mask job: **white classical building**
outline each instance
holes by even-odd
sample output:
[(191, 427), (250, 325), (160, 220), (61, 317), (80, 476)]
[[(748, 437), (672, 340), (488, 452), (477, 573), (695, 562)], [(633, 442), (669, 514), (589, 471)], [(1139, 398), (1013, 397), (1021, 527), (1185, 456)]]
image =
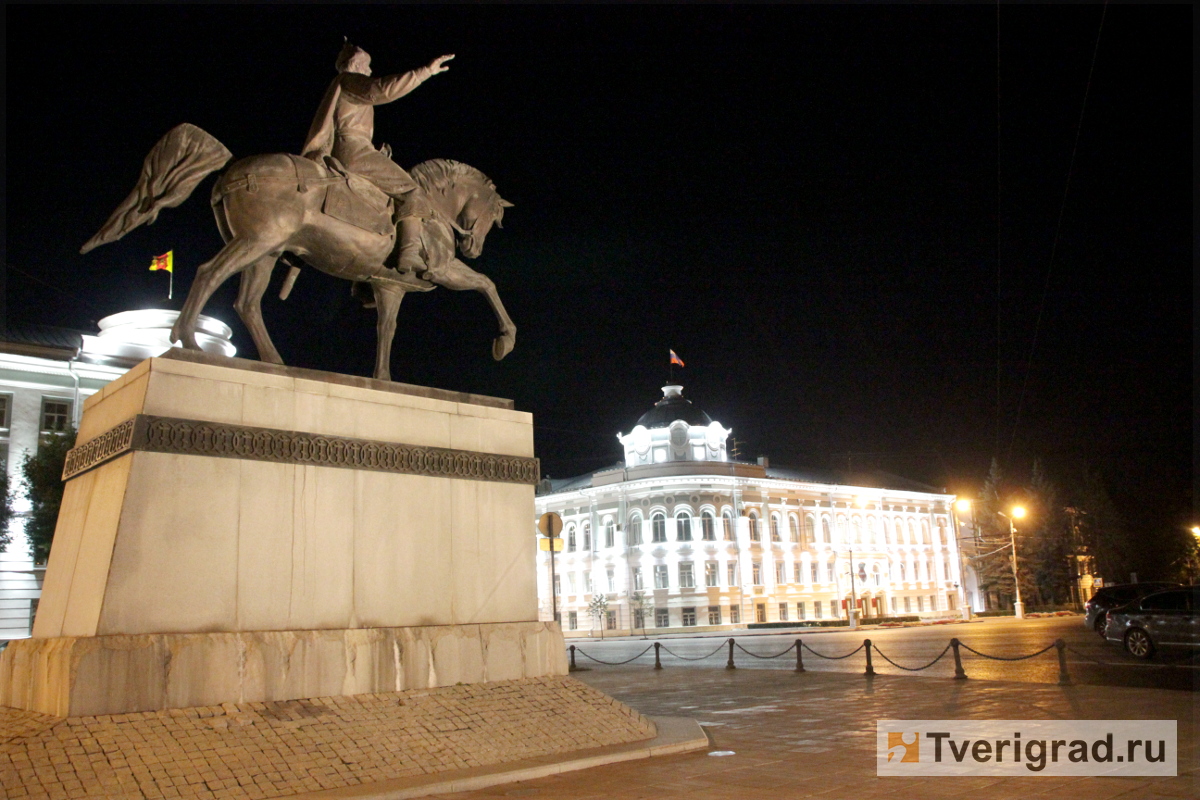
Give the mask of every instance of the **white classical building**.
[[(153, 309), (122, 312), (101, 319), (97, 335), (52, 326), (8, 324), (0, 333), (0, 462), (6, 473), (15, 513), (7, 531), (11, 543), (0, 551), (0, 640), (28, 637), (45, 565), (34, 565), (23, 529), (30, 505), (23, 494), (21, 463), (24, 454), (36, 451), (44, 437), (56, 435), (70, 427), (77, 428), (84, 400), (143, 360), (170, 349), (169, 332), (179, 312)], [(204, 350), (228, 356), (235, 355), (231, 328), (216, 319), (199, 317), (197, 339)]]
[(564, 634), (585, 637), (602, 628), (613, 633), (686, 628), (726, 629), (754, 624), (843, 619), (856, 607), (858, 619), (899, 616), (956, 616), (962, 613), (967, 585), (961, 574), (952, 494), (884, 473), (844, 473), (771, 467), (765, 458), (753, 463), (730, 461), (726, 445), (728, 430), (682, 396), (682, 386), (669, 385), (660, 401), (619, 438), (625, 450), (624, 463), (571, 479), (543, 481), (536, 499), (536, 513), (557, 512), (563, 519), (563, 549), (555, 555), (553, 580), (549, 551), (539, 550), (539, 594), (542, 619), (552, 618), (552, 579)]

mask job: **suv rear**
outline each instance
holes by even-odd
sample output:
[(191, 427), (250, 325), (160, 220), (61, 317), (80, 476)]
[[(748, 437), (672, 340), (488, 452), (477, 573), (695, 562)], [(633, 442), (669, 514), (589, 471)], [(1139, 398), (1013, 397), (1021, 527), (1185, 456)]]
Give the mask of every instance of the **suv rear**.
[(1169, 589), (1181, 588), (1180, 584), (1165, 582), (1139, 582), (1141, 583), (1119, 584), (1100, 588), (1085, 605), (1084, 625), (1096, 631), (1101, 637), (1105, 637), (1105, 621), (1107, 611), (1127, 604), (1148, 594)]

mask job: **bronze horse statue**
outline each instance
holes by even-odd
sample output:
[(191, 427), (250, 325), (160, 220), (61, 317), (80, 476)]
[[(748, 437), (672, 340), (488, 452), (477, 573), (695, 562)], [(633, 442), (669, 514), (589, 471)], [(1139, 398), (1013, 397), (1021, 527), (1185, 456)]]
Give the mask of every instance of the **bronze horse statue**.
[[(390, 356), (399, 305), (407, 291), (429, 291), (436, 286), (484, 293), (501, 329), (493, 342), (493, 357), (499, 361), (514, 348), (516, 328), (504, 309), (493, 282), (455, 257), (455, 246), (467, 258), (477, 257), (493, 224), (500, 228), (504, 210), (512, 205), (500, 197), (492, 183), (477, 169), (455, 161), (436, 159), (417, 165), (410, 172), (428, 198), (434, 214), (424, 222), (420, 241), (426, 269), (417, 276), (384, 265), (396, 244), (388, 197), (369, 183), (347, 172), (332, 158), (322, 163), (288, 154), (268, 154), (238, 160), (221, 175), (212, 191), (212, 203), (218, 228), (226, 244), (216, 256), (199, 267), (170, 339), (196, 350), (195, 321), (214, 291), (234, 274), (242, 274), (235, 308), (249, 331), (262, 361), (283, 364), (264, 324), (260, 305), (275, 265), (281, 258), (292, 268), (279, 295), (286, 300), (299, 269), (292, 257), (328, 274), (357, 282), (358, 287), (370, 286), (377, 311), (377, 353), (374, 378), (390, 381)], [(203, 178), (226, 165), (233, 155), (214, 137), (185, 122), (165, 135), (147, 155), (138, 185), (81, 252), (118, 239), (139, 225), (152, 223), (162, 208), (177, 206), (187, 198)]]

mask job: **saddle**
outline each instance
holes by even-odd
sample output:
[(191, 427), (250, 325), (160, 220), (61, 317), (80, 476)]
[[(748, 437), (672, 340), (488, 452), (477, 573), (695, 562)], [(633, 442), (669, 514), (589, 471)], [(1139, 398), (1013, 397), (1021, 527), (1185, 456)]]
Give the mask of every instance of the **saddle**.
[(325, 188), (325, 195), (322, 205), (322, 212), (335, 219), (382, 236), (390, 236), (395, 234), (393, 218), (394, 200), (368, 180), (350, 172), (333, 156), (325, 156), (325, 167), (344, 178), (328, 184)]

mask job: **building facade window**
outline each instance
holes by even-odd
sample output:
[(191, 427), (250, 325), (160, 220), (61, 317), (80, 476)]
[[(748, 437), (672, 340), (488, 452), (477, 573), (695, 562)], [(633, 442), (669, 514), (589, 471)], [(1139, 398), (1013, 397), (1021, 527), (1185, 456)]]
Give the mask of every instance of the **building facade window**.
[(780, 522), (778, 514), (772, 514), (770, 518), (771, 541), (776, 542), (782, 542), (780, 532)]
[(566, 548), (568, 552), (574, 552), (576, 549), (576, 530), (573, 524), (568, 526)]
[(561, 595), (561, 575), (555, 575), (554, 578), (554, 583), (553, 585), (554, 593), (557, 597)]
[(832, 543), (831, 523), (829, 517), (823, 515), (821, 520), (822, 530), (822, 539), (823, 543)]
[(802, 570), (802, 564), (799, 562), (795, 562), (794, 567), (794, 583), (799, 584), (803, 583)]
[(676, 516), (677, 537), (677, 541), (692, 541), (692, 520), (689, 514), (683, 513)]
[(665, 608), (656, 608), (654, 612), (655, 623), (655, 627), (660, 628), (666, 628), (670, 626), (669, 615), (669, 610)]
[(702, 539), (706, 541), (715, 541), (715, 520), (711, 512), (705, 511), (701, 515), (702, 525)]
[(836, 581), (834, 564), (831, 562), (827, 564), (827, 571), (826, 582), (832, 584)]
[(582, 550), (585, 551), (590, 552), (592, 548), (591, 533), (590, 523), (585, 523), (582, 527)]
[(786, 564), (782, 562), (777, 562), (775, 565), (775, 580), (776, 584), (786, 584)]
[(767, 620), (766, 607), (766, 603), (758, 603), (755, 605), (756, 613), (756, 622), (761, 623), (765, 623)]
[(810, 564), (811, 579), (811, 583), (815, 584), (819, 583), (819, 565), (815, 562)]
[(907, 613), (911, 612), (911, 598), (907, 596), (903, 597), (904, 612)]
[(797, 602), (797, 616), (798, 620), (806, 620), (806, 606), (804, 602)]
[(43, 398), (42, 403), (40, 432), (44, 434), (65, 432), (70, 426), (71, 422), (71, 401), (54, 398)]
[(875, 564), (873, 568), (873, 578), (875, 586), (881, 586), (881, 574), (879, 564)]
[(606, 568), (607, 591), (611, 593), (616, 591), (615, 568), (611, 566)]
[(679, 584), (680, 588), (694, 588), (693, 562), (681, 562), (679, 565)]
[(578, 630), (578, 612), (572, 611), (568, 613), (568, 630)]
[(783, 602), (778, 604), (779, 621), (788, 621), (789, 617), (789, 603)]
[(917, 612), (924, 612), (924, 598), (921, 596), (917, 596), (916, 600), (917, 602)]
[(11, 406), (12, 402), (11, 395), (0, 394), (0, 430), (7, 431), (10, 427)]
[(722, 519), (724, 538), (727, 541), (733, 541), (733, 519), (732, 514), (728, 509), (722, 513)]
[(634, 628), (645, 628), (645, 612), (639, 608), (633, 611)]
[(606, 611), (606, 630), (615, 630), (617, 627), (617, 614), (616, 610), (610, 610), (612, 609)]
[(748, 514), (749, 528), (749, 536), (751, 541), (760, 541), (759, 520), (756, 512), (752, 511)]
[(727, 585), (732, 588), (739, 585), (737, 574), (737, 565), (736, 561), (727, 562)]
[(752, 579), (753, 585), (758, 586), (763, 585), (762, 576), (762, 566), (761, 562), (756, 561), (752, 563)]
[(815, 521), (812, 514), (806, 514), (804, 518), (804, 541), (805, 545), (813, 545), (816, 543), (815, 532)]
[(644, 589), (642, 571), (640, 567), (633, 567), (631, 570), (631, 577), (632, 587), (635, 591)]
[(637, 546), (642, 543), (641, 536), (641, 529), (642, 521), (640, 515), (630, 515), (625, 534), (626, 545), (631, 546)]
[(604, 546), (607, 548), (611, 548), (615, 546), (615, 526), (612, 520), (610, 519), (605, 521), (604, 526)]
[(654, 581), (656, 589), (665, 589), (669, 587), (668, 569), (666, 565), (654, 565)]
[(705, 585), (708, 587), (715, 587), (719, 586), (719, 574), (718, 563), (714, 561), (710, 561), (705, 563)]
[(823, 618), (823, 602), (819, 600), (814, 602), (814, 618), (819, 619)]
[(575, 573), (567, 573), (568, 587), (569, 593), (573, 595), (577, 594), (577, 582)]
[(651, 517), (652, 537), (652, 542), (657, 543), (662, 542), (666, 542), (666, 533), (665, 516), (662, 512), (657, 512)]
[(721, 625), (722, 621), (721, 606), (708, 606), (708, 625)]
[(682, 625), (686, 627), (696, 626), (696, 611), (695, 607), (684, 607), (682, 610)]
[(791, 542), (800, 543), (799, 524), (796, 515), (789, 515), (789, 520), (790, 538)]
[(730, 624), (740, 624), (740, 607), (735, 605), (730, 605)]

